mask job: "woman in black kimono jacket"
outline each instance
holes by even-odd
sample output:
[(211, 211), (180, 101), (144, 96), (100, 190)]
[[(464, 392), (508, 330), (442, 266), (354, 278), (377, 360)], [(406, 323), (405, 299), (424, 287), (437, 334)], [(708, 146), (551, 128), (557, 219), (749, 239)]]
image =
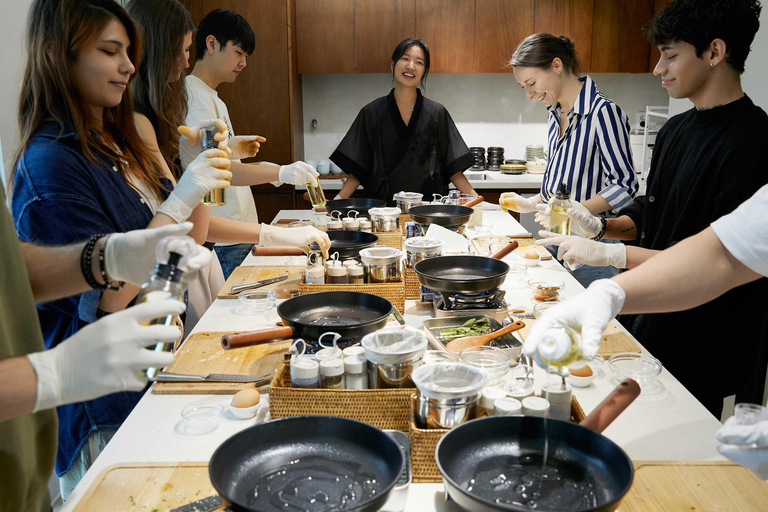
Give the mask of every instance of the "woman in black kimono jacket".
[(462, 173), (475, 162), (445, 107), (424, 97), (417, 88), (427, 76), (430, 62), (429, 50), (424, 42), (414, 37), (400, 43), (394, 51), (391, 63), (395, 86), (387, 96), (379, 98), (363, 107), (345, 137), (331, 156), (331, 160), (350, 175), (337, 197), (347, 198), (362, 184), (364, 197), (382, 199), (393, 205), (393, 194), (403, 191), (424, 193), (424, 201), (431, 200), (433, 192), (446, 196), (450, 181), (463, 193), (477, 194)]

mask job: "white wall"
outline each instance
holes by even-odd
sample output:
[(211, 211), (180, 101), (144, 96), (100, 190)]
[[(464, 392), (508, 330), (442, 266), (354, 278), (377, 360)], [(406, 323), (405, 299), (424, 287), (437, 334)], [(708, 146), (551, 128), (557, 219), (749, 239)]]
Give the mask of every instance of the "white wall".
[(768, 88), (765, 87), (768, 79), (768, 2), (763, 2), (763, 10), (761, 14), (761, 26), (757, 33), (753, 42), (751, 51), (745, 64), (745, 72), (742, 76), (742, 86), (744, 90), (750, 97), (754, 103), (768, 112)]
[[(523, 158), (525, 145), (533, 143), (546, 144), (547, 111), (538, 101), (528, 101), (511, 74), (433, 74), (428, 77), (426, 96), (446, 106), (468, 146), (504, 146), (507, 158)], [(392, 87), (392, 76), (385, 74), (303, 75), (303, 102), (305, 159), (326, 159), (341, 140), (361, 108), (375, 98), (386, 95)], [(591, 74), (599, 90), (615, 101), (627, 113), (633, 126), (638, 112), (644, 112), (647, 105), (666, 105), (668, 100), (666, 93), (659, 85), (659, 80), (649, 74)], [(312, 129), (311, 123), (314, 118), (318, 123), (317, 129)]]

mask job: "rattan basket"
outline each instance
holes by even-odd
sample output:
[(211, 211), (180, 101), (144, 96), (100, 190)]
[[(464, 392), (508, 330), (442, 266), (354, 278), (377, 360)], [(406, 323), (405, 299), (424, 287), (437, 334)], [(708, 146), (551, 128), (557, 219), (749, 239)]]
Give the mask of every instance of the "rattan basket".
[(401, 312), (405, 310), (405, 284), (402, 270), (403, 266), (401, 261), (401, 269), (399, 281), (388, 283), (341, 284), (316, 284), (306, 283), (303, 276), (299, 288), (299, 294), (302, 295), (319, 292), (328, 291), (347, 291), (367, 293), (379, 296), (388, 300)]
[[(437, 483), (442, 482), (442, 477), (437, 467), (435, 456), (436, 446), (440, 440), (450, 429), (425, 429), (418, 427), (415, 421), (419, 405), (417, 395), (413, 394), (410, 399), (411, 406), (410, 427), (412, 473), (413, 483)], [(571, 407), (571, 420), (577, 423), (584, 419), (585, 415), (575, 396), (572, 396)]]
[(418, 276), (413, 268), (408, 268), (406, 265), (405, 270), (405, 298), (409, 300), (419, 300), (421, 296), (421, 286), (419, 281)]
[(383, 429), (390, 429), (408, 432), (410, 420), (410, 400), (416, 388), (351, 390), (343, 389), (314, 389), (292, 388), (290, 382), (290, 361), (282, 361), (269, 387), (269, 406), (271, 418), (305, 415), (323, 415), (338, 416), (362, 421)]
[(374, 234), (379, 237), (378, 241), (376, 246), (380, 246), (389, 247), (401, 250), (403, 249), (403, 244), (404, 236), (401, 231), (394, 231), (392, 232), (375, 232)]

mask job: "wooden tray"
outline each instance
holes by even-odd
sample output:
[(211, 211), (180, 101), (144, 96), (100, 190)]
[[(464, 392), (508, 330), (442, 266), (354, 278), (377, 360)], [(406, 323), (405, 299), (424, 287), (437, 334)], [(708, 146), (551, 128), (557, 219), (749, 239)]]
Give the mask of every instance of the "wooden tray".
[(218, 294), (218, 299), (236, 299), (238, 294), (231, 294), (230, 290), (234, 286), (252, 283), (262, 280), (285, 275), (289, 275), (288, 279), (281, 282), (275, 283), (258, 288), (260, 290), (271, 290), (291, 284), (298, 285), (301, 279), (305, 266), (238, 266), (233, 271)]
[[(606, 359), (614, 354), (622, 352), (630, 352), (641, 353), (640, 347), (633, 338), (622, 330), (617, 320), (613, 319), (609, 324), (603, 335), (598, 353)], [(532, 326), (537, 320), (526, 318), (521, 320), (527, 325), (521, 329), (517, 333), (521, 340), (525, 341)]]
[(210, 496), (216, 492), (211, 483), (208, 475), (208, 461), (195, 462), (128, 463), (109, 466), (97, 476), (82, 498), (74, 508), (75, 512), (123, 510), (128, 511), (133, 510), (146, 512), (166, 510), (184, 505)]
[(724, 461), (633, 461), (636, 470), (633, 485), (619, 506), (620, 512), (697, 511), (731, 511), (735, 512), (760, 511), (768, 509), (768, 484), (754, 476), (750, 471), (740, 466)]
[[(270, 343), (241, 349), (226, 351), (222, 349), (220, 340), (223, 332), (192, 333), (177, 352), (175, 362), (165, 370), (172, 372), (190, 374), (226, 373), (248, 375), (272, 375), (290, 346), (291, 340)], [(176, 394), (234, 394), (241, 390), (254, 387), (254, 383), (190, 382), (157, 382), (152, 389), (154, 393), (159, 395)], [(266, 390), (268, 386), (261, 386), (260, 390)]]

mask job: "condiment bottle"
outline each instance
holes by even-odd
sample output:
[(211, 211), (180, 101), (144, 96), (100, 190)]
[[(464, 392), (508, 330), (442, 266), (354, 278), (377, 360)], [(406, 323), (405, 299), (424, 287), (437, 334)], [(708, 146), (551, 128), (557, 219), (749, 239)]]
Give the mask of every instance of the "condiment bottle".
[(350, 356), (344, 358), (345, 384), (345, 389), (367, 389), (368, 385), (367, 362), (365, 358), (361, 356)]
[(364, 284), (365, 280), (365, 270), (362, 265), (356, 264), (348, 268), (348, 284)]
[[(206, 193), (202, 201), (202, 204), (208, 206), (219, 206), (226, 205), (226, 193), (224, 188), (215, 189)], [(217, 130), (211, 127), (202, 129), (201, 147), (203, 151), (219, 147), (219, 141), (215, 141), (215, 134)]]
[(370, 220), (366, 218), (359, 218), (359, 230), (365, 232), (372, 233), (373, 228)]
[(310, 266), (305, 269), (305, 283), (310, 284), (325, 284), (325, 270), (322, 264), (315, 264)]
[[(343, 360), (343, 354), (341, 349), (337, 345), (337, 341), (341, 338), (340, 334), (333, 332), (326, 332), (321, 335), (318, 340), (321, 346), (325, 347), (318, 351), (315, 355), (315, 359), (319, 362), (334, 359)], [(322, 344), (322, 339), (327, 336), (333, 336), (332, 346), (328, 347)]]
[(544, 398), (532, 396), (533, 397), (528, 397), (522, 400), (523, 411), (523, 415), (540, 417), (544, 418), (548, 416), (550, 405), (548, 400)]
[(550, 232), (566, 235), (570, 235), (570, 226), (571, 220), (567, 213), (567, 209), (571, 207), (570, 195), (565, 183), (561, 183), (560, 187), (556, 193), (555, 199), (551, 201), (550, 222)]
[(365, 350), (362, 346), (358, 345), (350, 346), (342, 350), (344, 358), (348, 357), (359, 356), (364, 358), (365, 354)]
[(493, 414), (495, 402), (500, 399), (506, 397), (506, 392), (498, 387), (485, 387), (481, 392), (479, 416), (489, 416)]
[(572, 388), (570, 384), (563, 382), (548, 385), (542, 389), (542, 397), (547, 399), (550, 403), (549, 416), (547, 417), (564, 421), (569, 421), (571, 417), (571, 410)]
[(497, 416), (518, 415), (522, 414), (523, 406), (519, 400), (509, 397), (505, 397), (497, 400), (494, 403), (493, 415)]
[(320, 387), (327, 389), (344, 389), (344, 363), (338, 359), (322, 360), (319, 365), (320, 371)]
[[(359, 230), (359, 221), (357, 218), (358, 212), (352, 209), (348, 214), (348, 216), (342, 219), (343, 229), (346, 230)], [(354, 216), (351, 215), (354, 213)]]
[(343, 266), (341, 262), (337, 260), (333, 260), (328, 263), (327, 276), (327, 284), (348, 284), (348, 275), (347, 268)]
[(582, 367), (584, 363), (584, 359), (580, 349), (580, 340), (581, 336), (579, 332), (569, 327), (552, 327), (543, 332), (540, 340), (537, 346), (537, 351), (534, 358), (538, 364), (544, 368), (551, 366), (561, 367), (566, 366)]
[[(337, 211), (333, 211), (331, 214), (331, 219), (328, 223), (327, 228), (329, 230), (343, 230), (343, 223), (341, 220), (341, 212)], [(336, 214), (336, 216), (333, 215)]]
[[(294, 353), (291, 358), (290, 368), (291, 386), (295, 388), (319, 388), (320, 383), (319, 370), (319, 365), (317, 361), (309, 357), (305, 356), (306, 344), (303, 339), (299, 339), (291, 346), (290, 351)], [(298, 347), (301, 343), (301, 352), (298, 352)]]

